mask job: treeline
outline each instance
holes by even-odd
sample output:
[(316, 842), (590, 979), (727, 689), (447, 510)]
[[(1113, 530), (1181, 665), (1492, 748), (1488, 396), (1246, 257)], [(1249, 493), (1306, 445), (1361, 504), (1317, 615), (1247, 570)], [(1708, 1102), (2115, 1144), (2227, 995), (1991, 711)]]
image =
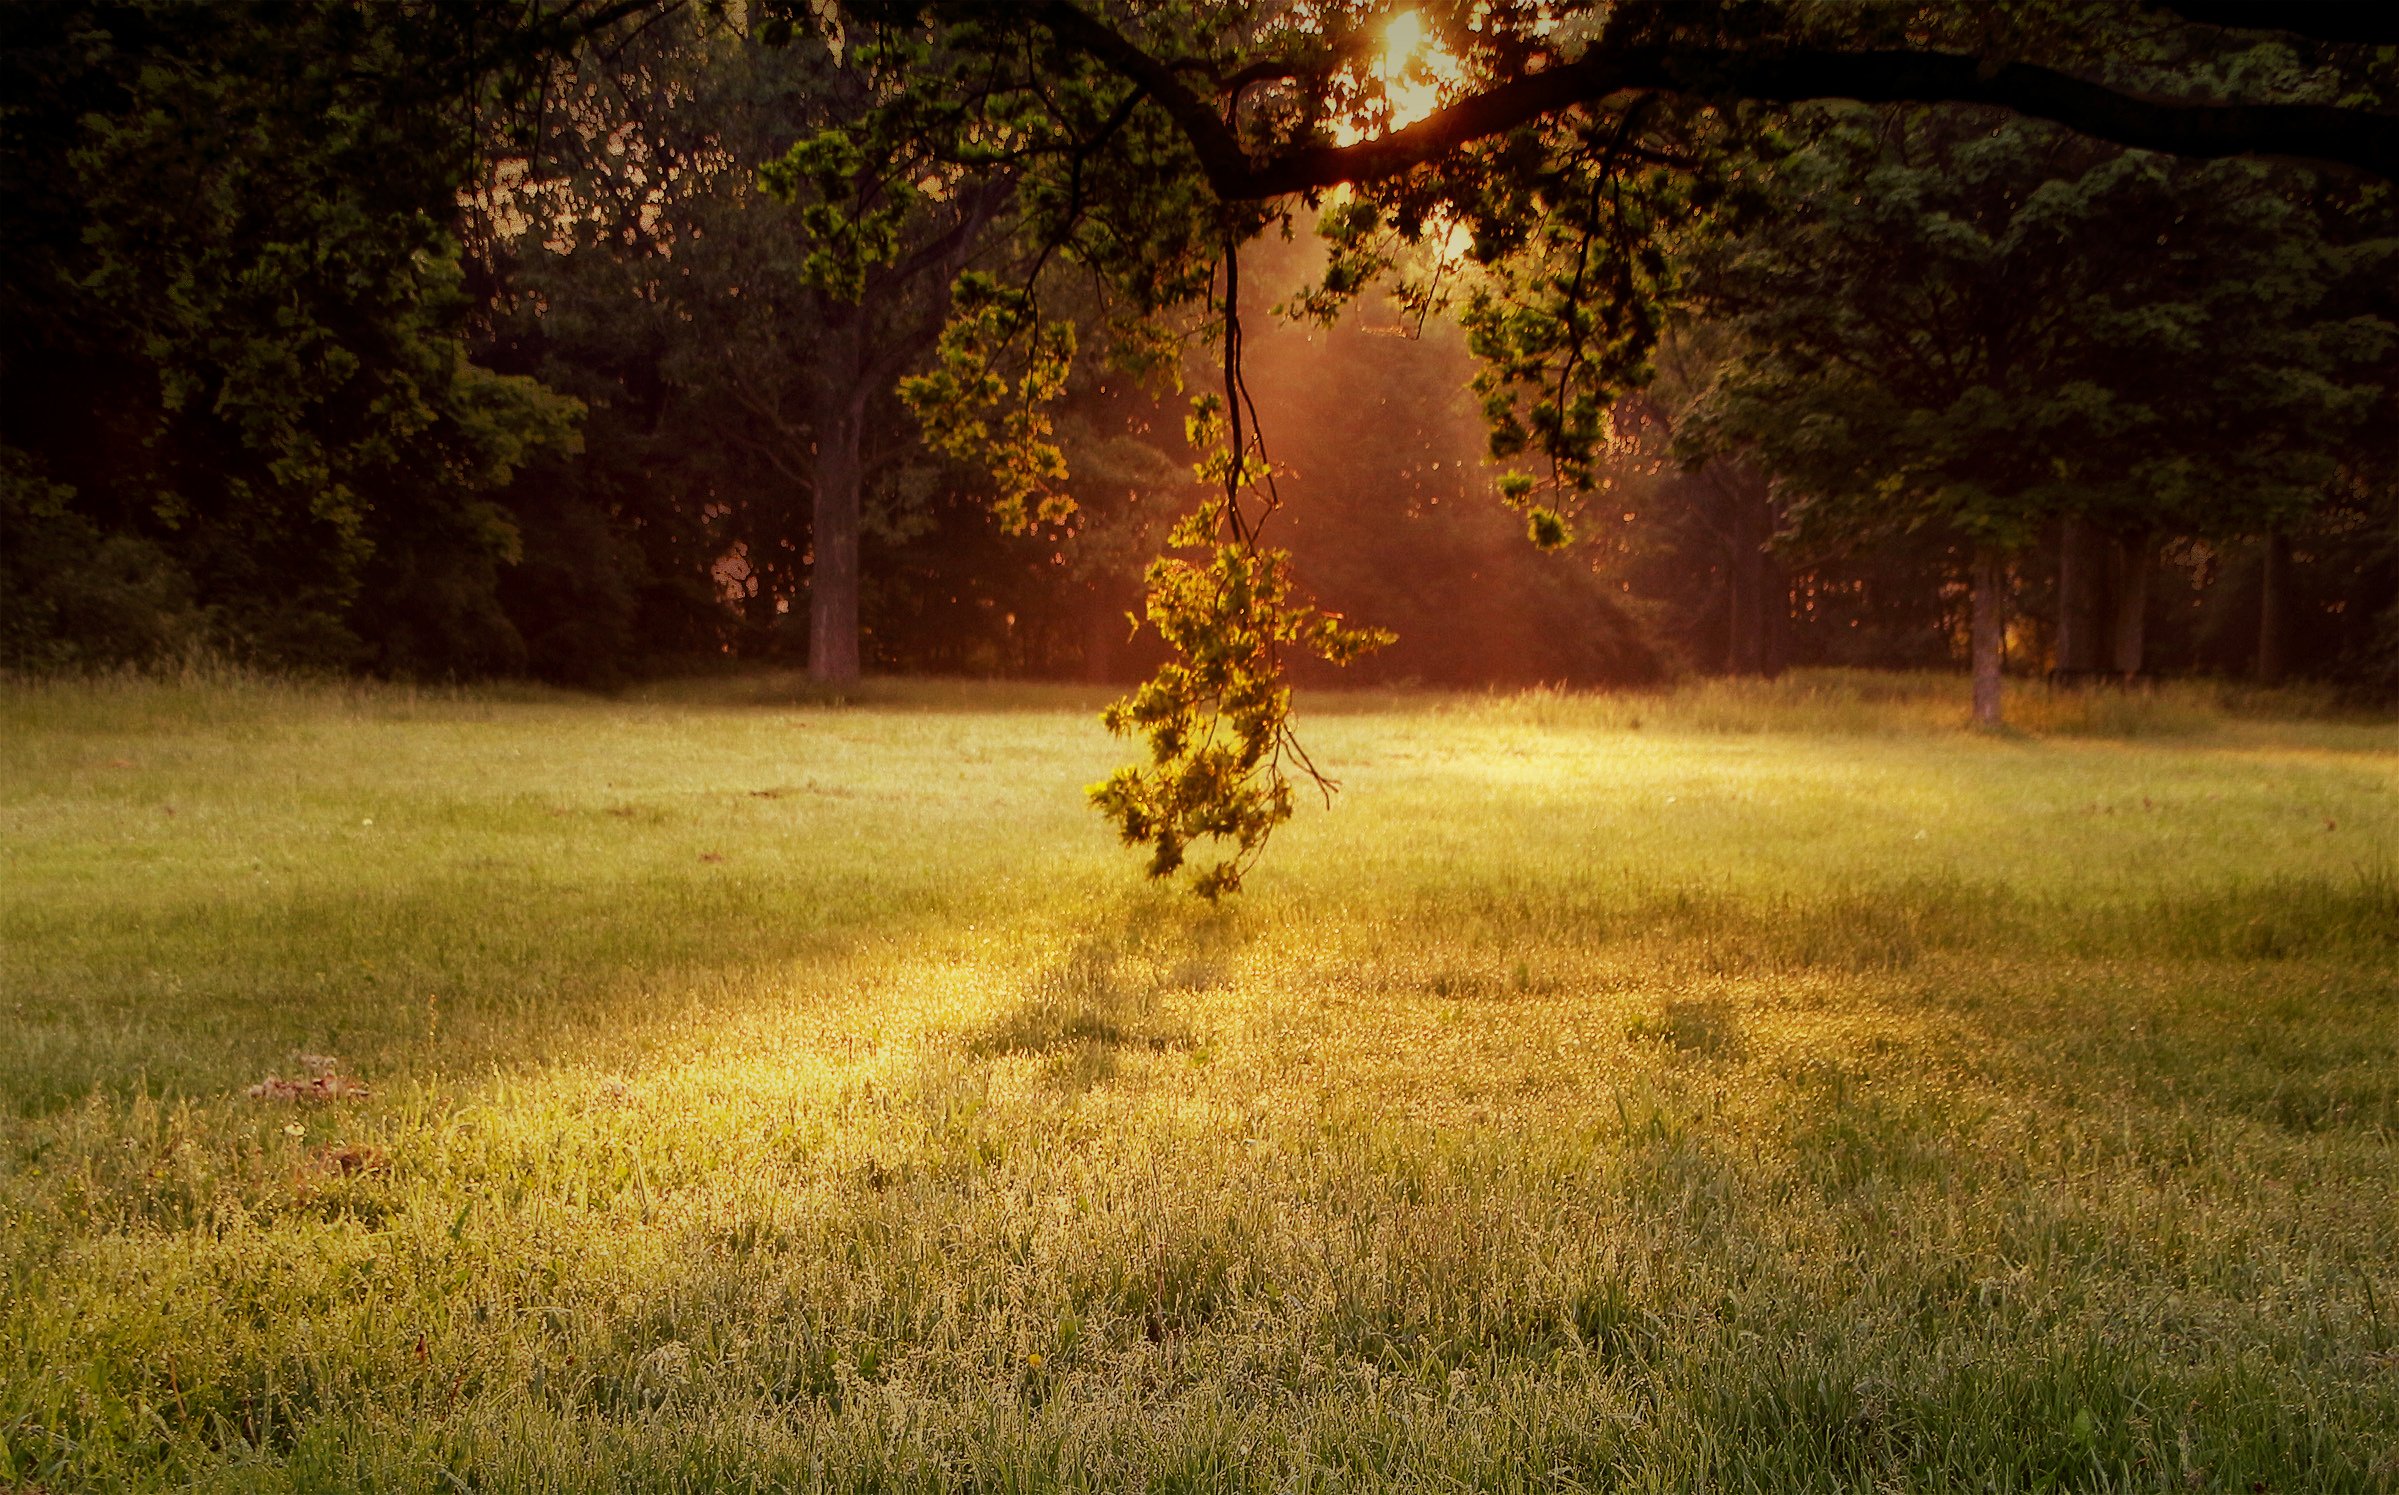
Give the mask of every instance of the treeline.
[[(1627, 524), (1643, 586), (1672, 599), (1701, 560), (1722, 582), (1713, 607), (1678, 614), (1694, 652), (1738, 672), (1792, 663), (1939, 664), (1963, 652), (1978, 595), (2012, 664), (2073, 680), (2173, 672), (2307, 674), (2387, 689), (2399, 680), (2399, 237), (2390, 187), (2237, 160), (2189, 161), (2102, 146), (2056, 128), (1980, 111), (1877, 111), (1828, 105), (1797, 119), (1773, 151), (1750, 219), (1692, 247), (1685, 303), (1697, 320), (1629, 422), (1656, 462), (1641, 503), (1665, 523)], [(2298, 98), (2312, 83), (2290, 50), (2269, 44), (2228, 64)]]
[[(820, 184), (850, 179), (825, 133), (871, 105), (871, 83), (827, 39), (691, 8), (145, 4), (56, 3), (0, 12), (0, 665), (73, 669), (212, 652), (267, 664), (433, 678), (524, 674), (589, 686), (727, 662), (1132, 680), (1157, 662), (1155, 641), (1132, 630), (1145, 565), (1196, 493), (1175, 376), (1201, 328), (1164, 326), (1150, 347), (1086, 349), (1047, 412), (1069, 461), (1072, 515), (995, 524), (992, 477), (929, 442), (896, 386), (935, 365), (960, 274), (1022, 277), (1040, 244), (1001, 161), (986, 187), (827, 205)], [(1321, 266), (1304, 247), (1252, 257), (1249, 374), (1286, 503), (1268, 523), (1326, 605), (1400, 635), (1352, 677), (1445, 684), (1646, 681), (1680, 670), (1763, 672), (1809, 663), (1942, 667), (1965, 657), (1975, 581), (2004, 592), (2009, 666), (2090, 676), (2196, 671), (2318, 676), (2386, 690), (2399, 678), (2399, 482), (2390, 191), (2246, 162), (2177, 163), (1978, 113), (1824, 108), (1760, 145), (1749, 198), (1668, 245), (1681, 319), (1646, 393), (1615, 406), (1604, 491), (1563, 550), (1538, 551), (1499, 504), (1463, 332), (1377, 301), (1328, 330), (1271, 316)], [(855, 233), (888, 235), (855, 277)]]

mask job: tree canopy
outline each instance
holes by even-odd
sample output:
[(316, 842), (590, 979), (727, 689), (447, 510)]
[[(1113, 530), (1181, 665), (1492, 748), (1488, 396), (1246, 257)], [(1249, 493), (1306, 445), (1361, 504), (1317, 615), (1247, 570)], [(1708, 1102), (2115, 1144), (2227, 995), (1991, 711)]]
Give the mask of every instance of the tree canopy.
[[(2399, 249), (2388, 223), (2367, 226), (2250, 161), (2194, 161), (2110, 149), (2034, 122), (1952, 114), (1884, 121), (1861, 109), (1816, 116), (1806, 144), (1778, 162), (1772, 191), (1788, 195), (1753, 228), (1704, 253), (1697, 302), (1742, 342), (1681, 432), (1689, 453), (1747, 455), (1802, 495), (1788, 510), (1788, 533), (1800, 543), (1932, 525), (1999, 567), (2063, 520), (2084, 520), (2112, 533), (2250, 534), (2296, 519), (2322, 499), (2344, 454), (2356, 452), (2388, 414), (2383, 388), (2399, 327), (2358, 300), (2358, 286), (2389, 283)], [(2000, 638), (1995, 630), (1976, 640), (1986, 710), (1995, 714)]]
[[(0, 523), (8, 532), (7, 628), (29, 638), (46, 631), (43, 614), (91, 607), (94, 587), (134, 584), (186, 595), (234, 634), (278, 658), (397, 666), (446, 655), (448, 636), (475, 630), (494, 569), (515, 554), (511, 526), (489, 500), (529, 455), (570, 441), (572, 406), (531, 381), (497, 376), (467, 360), (456, 206), (486, 158), (486, 121), (512, 112), (546, 75), (548, 58), (609, 16), (596, 2), (486, 10), (303, 2), (276, 8), (133, 3), (12, 6), (0, 15), (0, 140), (10, 293), (0, 299)], [(419, 605), (368, 616), (352, 608), (363, 588), (413, 596)], [(100, 576), (76, 562), (106, 538), (114, 552)]]

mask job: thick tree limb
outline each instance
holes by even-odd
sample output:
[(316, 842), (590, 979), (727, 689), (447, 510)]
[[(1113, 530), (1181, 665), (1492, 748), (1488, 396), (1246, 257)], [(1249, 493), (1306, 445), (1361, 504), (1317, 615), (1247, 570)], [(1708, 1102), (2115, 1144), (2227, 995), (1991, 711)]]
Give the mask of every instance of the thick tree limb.
[(1973, 104), (2001, 108), (2121, 145), (2188, 157), (2269, 156), (2399, 180), (2399, 115), (2332, 106), (2288, 104), (2199, 104), (2137, 96), (2042, 66), (1938, 52), (1599, 46), (1575, 61), (1476, 92), (1409, 126), (1355, 144), (1310, 146), (1265, 159), (1251, 157), (1230, 125), (1171, 68), (1068, 0), (1040, 0), (1035, 17), (1060, 40), (1144, 86), (1185, 135), (1217, 196), (1227, 201), (1251, 201), (1386, 179), (1445, 156), (1466, 144), (1627, 93), (1666, 93), (1709, 100), (1778, 103), (1843, 99), (1872, 103)]
[(1184, 82), (1179, 70), (1154, 57), (1068, 0), (1041, 0), (1034, 8), (1034, 19), (1067, 47), (1082, 51), (1142, 87), (1171, 118), (1190, 143), (1217, 194), (1230, 201), (1280, 194), (1227, 192), (1226, 185), (1237, 183), (1257, 169), (1227, 123)]

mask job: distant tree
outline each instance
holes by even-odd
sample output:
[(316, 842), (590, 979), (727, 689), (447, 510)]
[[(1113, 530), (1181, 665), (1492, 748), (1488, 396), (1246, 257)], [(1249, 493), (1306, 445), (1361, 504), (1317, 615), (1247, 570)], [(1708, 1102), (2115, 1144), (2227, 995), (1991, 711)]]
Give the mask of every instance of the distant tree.
[[(512, 117), (554, 52), (613, 16), (598, 0), (493, 8), (313, 1), (254, 7), (62, 0), (0, 9), (0, 445), (6, 450), (5, 524), (23, 543), (81, 553), (80, 569), (121, 570), (118, 599), (187, 613), (218, 641), (259, 657), (419, 672), (511, 665), (518, 648), (492, 597), (518, 539), (493, 496), (522, 462), (571, 438), (573, 408), (526, 380), (495, 376), (465, 358), (455, 204), (479, 172), (488, 119)], [(49, 567), (0, 604), (26, 618), (43, 607), (88, 608), (100, 592)]]
[(1773, 676), (1790, 661), (1793, 584), (1788, 555), (1774, 544), (1784, 522), (1785, 498), (1769, 474), (1733, 456), (1717, 456), (1693, 465), (1677, 457), (1675, 431), (1726, 355), (1724, 330), (1689, 324), (1657, 349), (1657, 374), (1648, 387), (1619, 400), (1609, 409), (1610, 443), (1599, 497), (1581, 526), (1632, 604), (1685, 667), (1715, 674)]
[[(712, 585), (731, 591), (743, 621), (733, 642), (745, 653), (772, 652), (804, 636), (812, 673), (833, 683), (860, 673), (861, 540), (901, 538), (920, 523), (927, 459), (894, 385), (929, 352), (946, 312), (947, 283), (976, 250), (1000, 195), (987, 187), (936, 203), (903, 181), (900, 207), (869, 202), (883, 184), (848, 202), (856, 221), (832, 216), (811, 194), (831, 176), (850, 186), (849, 162), (823, 132), (865, 107), (872, 84), (825, 39), (806, 32), (769, 41), (711, 11), (665, 11), (623, 46), (583, 51), (564, 64), (535, 148), (493, 183), (483, 213), (499, 251), (492, 292), (508, 312), (494, 334), (567, 384), (598, 378), (609, 425), (638, 432), (617, 456), (639, 461), (651, 475), (650, 505), (676, 514), (658, 530), (693, 534)], [(871, 223), (879, 258), (825, 243)]]
[(2309, 197), (2248, 162), (2191, 163), (2101, 146), (2032, 122), (1854, 109), (1824, 111), (1804, 144), (1773, 169), (1773, 206), (1708, 262), (1701, 300), (1726, 320), (1743, 350), (1724, 366), (1681, 433), (1690, 452), (1744, 452), (1791, 487), (1790, 531), (1803, 542), (1931, 525), (1970, 545), (1975, 718), (1996, 724), (2008, 570), (2037, 537), (2065, 522), (2065, 603), (2080, 607), (2083, 530), (2126, 535), (2144, 561), (2155, 533), (2274, 533), (2326, 496), (2342, 448), (2381, 399), (2377, 373), (2399, 332), (2388, 318), (2350, 315), (2332, 298), (2351, 254), (2389, 258), (2398, 246), (2330, 243)]
[(888, 72), (848, 47), (824, 57), (826, 76), (818, 94), (827, 122), (763, 168), (764, 186), (795, 207), (811, 241), (805, 272), (815, 374), (805, 412), (813, 497), (810, 569), (809, 674), (823, 683), (850, 683), (859, 676), (860, 545), (870, 411), (931, 349), (945, 318), (951, 281), (971, 262), (1008, 195), (1005, 172), (990, 180), (957, 180), (921, 150), (887, 150), (868, 160), (840, 127), (871, 110), (891, 88)]

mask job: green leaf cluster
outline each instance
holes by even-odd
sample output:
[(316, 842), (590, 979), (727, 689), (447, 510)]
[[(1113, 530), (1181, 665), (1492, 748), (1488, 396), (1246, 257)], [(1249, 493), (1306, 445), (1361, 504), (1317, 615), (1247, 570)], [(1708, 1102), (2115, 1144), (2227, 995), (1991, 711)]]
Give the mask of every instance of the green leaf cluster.
[(1225, 853), (1195, 878), (1192, 891), (1211, 901), (1238, 889), (1273, 829), (1289, 818), (1295, 808), (1291, 764), (1313, 773), (1291, 732), (1291, 694), (1282, 669), (1285, 650), (1301, 649), (1333, 663), (1346, 663), (1390, 638), (1295, 599), (1287, 552), (1228, 535), (1227, 500), (1217, 498), (1187, 517), (1171, 536), (1176, 548), (1204, 553), (1202, 561), (1170, 556), (1154, 561), (1147, 571), (1146, 615), (1176, 656), (1131, 695), (1109, 707), (1102, 719), (1113, 734), (1144, 738), (1150, 761), (1122, 768), (1089, 791), (1091, 801), (1118, 829), (1124, 843), (1150, 848), (1149, 876), (1167, 878), (1182, 868), (1194, 843), (1221, 842)]
[(2383, 417), (2399, 327), (2382, 295), (2399, 255), (2384, 188), (2349, 201), (2311, 178), (2244, 161), (2191, 162), (2093, 144), (2041, 124), (1916, 110), (1894, 114), (1851, 107), (1817, 111), (1806, 139), (1773, 173), (1778, 212), (1699, 255), (1702, 305), (1739, 346), (1687, 416), (1677, 437), (1686, 459), (1745, 452), (1790, 485), (1794, 537), (1825, 542), (1933, 525), (1975, 544), (2017, 550), (2061, 515), (2082, 515), (2113, 529), (2207, 535), (2255, 534), (2320, 503), (2342, 461)]
[(1060, 523), (1073, 513), (1074, 503), (1063, 486), (1069, 470), (1056, 436), (1050, 408), (1065, 389), (1077, 346), (1073, 322), (1043, 317), (1033, 295), (986, 272), (970, 271), (960, 277), (952, 290), (952, 313), (940, 336), (933, 368), (901, 380), (901, 397), (918, 416), (929, 445), (990, 478), (992, 512), (1005, 529), (1021, 534), (1039, 523)]
[(572, 441), (574, 403), (469, 363), (461, 336), (472, 305), (453, 224), (483, 162), (491, 120), (506, 117), (545, 48), (543, 12), (484, 23), (463, 8), (298, 1), (270, 6), (62, 2), (0, 11), (0, 154), (9, 172), (0, 212), (10, 272), (0, 292), (0, 444), (68, 493), (63, 509), (97, 533), (135, 543), (204, 608), (219, 643), (278, 660), (407, 670), (428, 656), (505, 647), (490, 584), (514, 551), (515, 531), (494, 496), (528, 456)]

